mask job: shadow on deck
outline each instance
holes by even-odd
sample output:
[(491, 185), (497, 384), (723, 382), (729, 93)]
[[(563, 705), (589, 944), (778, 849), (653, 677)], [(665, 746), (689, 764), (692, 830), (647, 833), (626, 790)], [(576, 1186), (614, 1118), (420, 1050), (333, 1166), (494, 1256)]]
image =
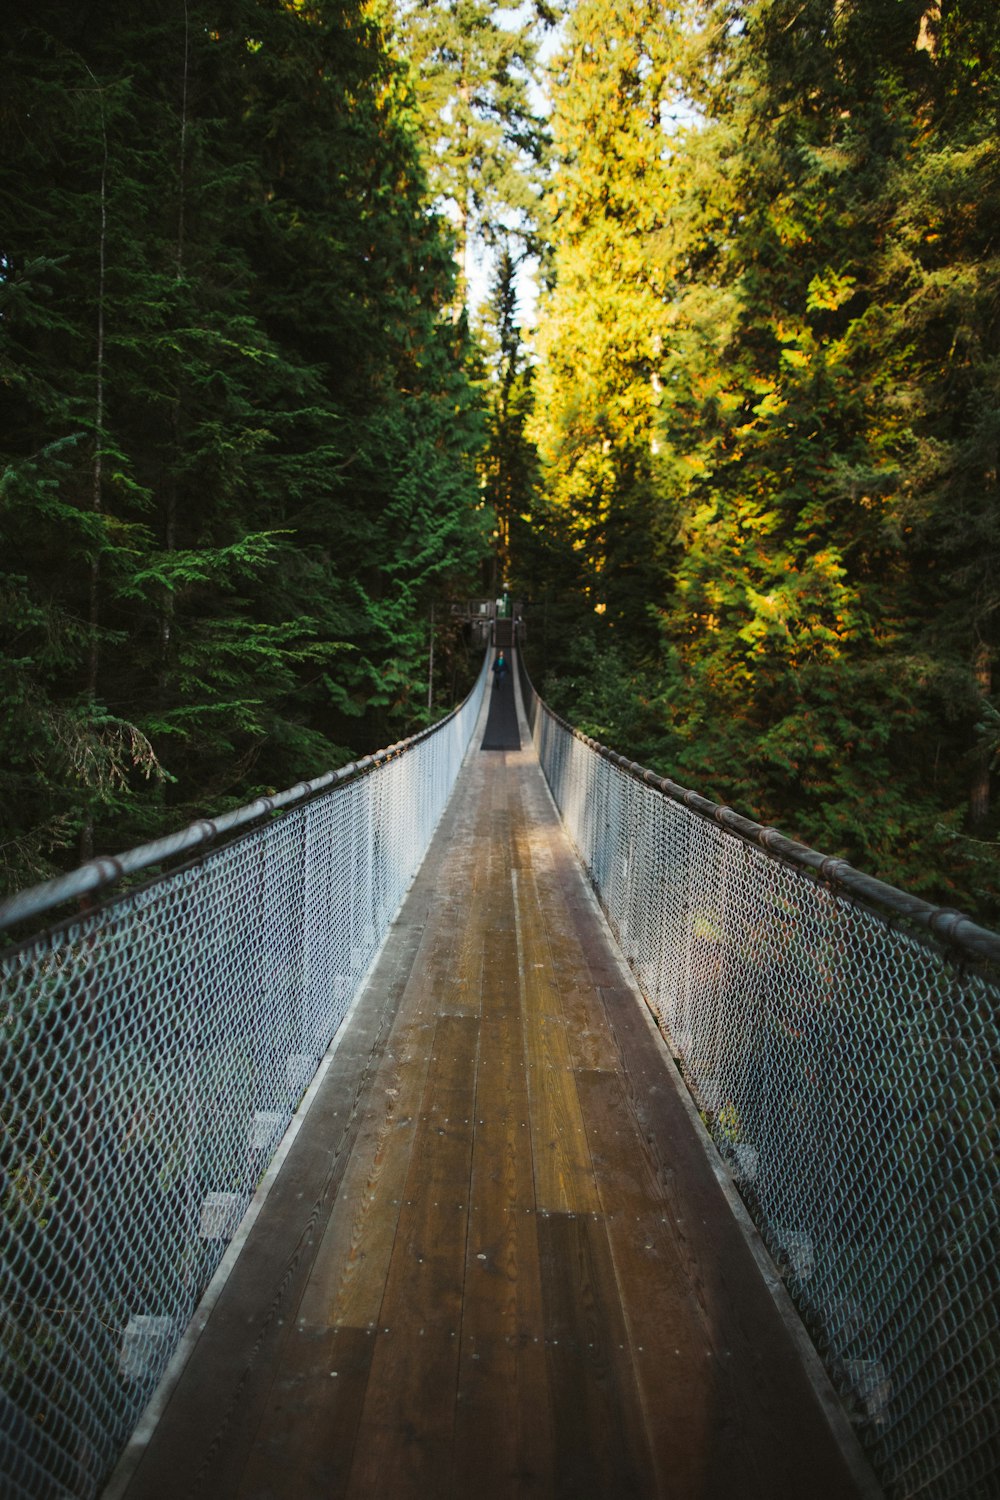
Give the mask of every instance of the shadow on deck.
[(193, 1497), (313, 1500), (341, 1497), (674, 1497), (678, 1500), (836, 1500), (877, 1493), (831, 1393), (806, 1375), (798, 1335), (773, 1298), (760, 1250), (722, 1183), (668, 1054), (617, 955), (555, 816), (523, 721), (521, 751), (482, 755), (482, 720), (450, 807), (356, 1011), (338, 1039), (308, 1114), (177, 1381), (128, 1453), (109, 1493), (135, 1500)]

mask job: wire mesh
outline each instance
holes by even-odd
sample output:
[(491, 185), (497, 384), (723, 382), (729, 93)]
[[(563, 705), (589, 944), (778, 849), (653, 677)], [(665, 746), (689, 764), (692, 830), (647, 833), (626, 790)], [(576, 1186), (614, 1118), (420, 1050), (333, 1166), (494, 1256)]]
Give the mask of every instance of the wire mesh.
[(486, 662), (474, 693), (440, 728), (342, 784), (181, 868), (61, 925), (0, 956), (0, 1107), (4, 1130), (0, 1208), (0, 1489), (12, 1500), (96, 1496), (170, 1359), (315, 1071), (384, 937), (447, 802), (482, 702)]
[[(651, 784), (659, 780), (582, 737), (554, 716), (524, 681), (534, 737), (549, 786), (627, 960), (658, 1020), (707, 1126), (768, 1246), (890, 1500), (992, 1500), (1000, 1491), (1000, 1311), (998, 1307), (998, 966), (936, 943), (745, 840)], [(967, 923), (982, 947), (1000, 953), (1000, 941)]]

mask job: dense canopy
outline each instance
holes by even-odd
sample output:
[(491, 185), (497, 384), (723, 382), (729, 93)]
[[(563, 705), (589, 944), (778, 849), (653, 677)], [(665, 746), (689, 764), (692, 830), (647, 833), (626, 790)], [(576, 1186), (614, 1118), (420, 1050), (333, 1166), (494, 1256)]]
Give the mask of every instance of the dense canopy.
[(356, 0), (279, 4), (256, 0), (153, 0), (146, 6), (77, 2), (26, 9), (7, 24), (0, 82), (0, 256), (4, 582), (4, 851), (12, 885), (97, 848), (122, 847), (149, 832), (320, 770), (411, 728), (426, 697), (427, 618), (433, 600), (475, 588), (486, 535), (474, 460), (484, 431), (465, 320), (452, 318), (452, 239), (430, 207), (406, 66), (390, 52), (379, 14)]
[[(705, 793), (895, 882), (997, 920), (998, 820), (990, 795), (1000, 734), (994, 667), (1000, 636), (1000, 15), (991, 0), (579, 0), (564, 7), (469, 0), (152, 0), (145, 5), (53, 1), (8, 22), (0, 68), (0, 500), (3, 534), (3, 849), (8, 887), (295, 779), (417, 726), (424, 711), (432, 605), (441, 704), (470, 668), (446, 620), (448, 602), (506, 585), (525, 601), (528, 661), (543, 693), (583, 729)], [(541, 261), (537, 330), (523, 330), (526, 257)], [(476, 255), (489, 257), (489, 297), (472, 302)]]
[(555, 281), (542, 311), (534, 434), (544, 466), (533, 522), (554, 539), (524, 585), (544, 601), (549, 697), (591, 733), (723, 801), (892, 880), (996, 920), (998, 861), (989, 782), (1000, 736), (992, 673), (1000, 632), (1000, 510), (997, 481), (1000, 428), (1000, 264), (995, 226), (1000, 222), (1000, 17), (986, 0), (734, 0), (662, 7), (637, 0), (581, 0), (571, 11), (553, 82)]

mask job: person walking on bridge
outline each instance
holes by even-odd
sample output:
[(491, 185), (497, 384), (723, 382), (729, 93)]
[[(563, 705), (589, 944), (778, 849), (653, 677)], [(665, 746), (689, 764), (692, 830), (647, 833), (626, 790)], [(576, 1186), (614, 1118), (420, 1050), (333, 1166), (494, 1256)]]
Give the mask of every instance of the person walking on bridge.
[(501, 689), (509, 669), (508, 664), (502, 651), (501, 651), (493, 665), (494, 681), (494, 689)]

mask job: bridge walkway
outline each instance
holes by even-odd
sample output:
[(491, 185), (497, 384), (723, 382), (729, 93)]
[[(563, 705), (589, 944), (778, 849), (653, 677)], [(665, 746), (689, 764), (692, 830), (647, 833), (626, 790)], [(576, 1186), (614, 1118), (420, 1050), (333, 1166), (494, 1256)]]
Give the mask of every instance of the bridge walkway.
[(521, 751), (480, 752), (483, 720), (435, 841), (256, 1221), (150, 1432), (142, 1428), (109, 1492), (135, 1500), (312, 1500), (357, 1497), (673, 1497), (677, 1500), (844, 1500), (869, 1491), (856, 1452), (836, 1440), (837, 1417), (805, 1375), (794, 1335), (780, 1314), (708, 1154), (663, 1044), (630, 983), (559, 825), (522, 720)]

